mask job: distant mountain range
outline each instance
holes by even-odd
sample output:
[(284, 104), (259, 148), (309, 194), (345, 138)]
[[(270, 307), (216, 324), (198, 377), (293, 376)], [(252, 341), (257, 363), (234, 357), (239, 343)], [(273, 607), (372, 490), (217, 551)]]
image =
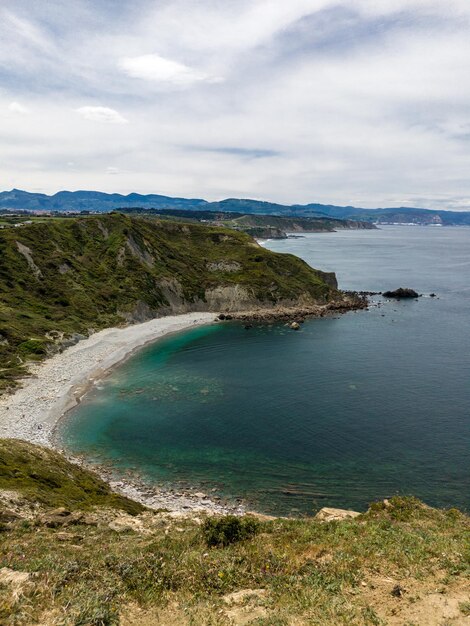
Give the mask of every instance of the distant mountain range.
[(33, 193), (15, 189), (0, 193), (0, 210), (57, 211), (69, 212), (92, 211), (105, 212), (130, 207), (162, 209), (176, 209), (233, 212), (248, 214), (290, 216), (326, 216), (338, 219), (361, 220), (381, 224), (393, 223), (402, 224), (437, 225), (470, 225), (470, 212), (462, 212), (405, 207), (368, 209), (346, 206), (347, 207), (314, 203), (303, 205), (285, 205), (249, 199), (228, 199), (217, 202), (209, 202), (203, 199), (187, 198), (177, 198), (154, 194), (145, 195), (134, 193), (127, 195), (105, 193), (93, 191), (62, 191), (50, 196), (45, 194)]

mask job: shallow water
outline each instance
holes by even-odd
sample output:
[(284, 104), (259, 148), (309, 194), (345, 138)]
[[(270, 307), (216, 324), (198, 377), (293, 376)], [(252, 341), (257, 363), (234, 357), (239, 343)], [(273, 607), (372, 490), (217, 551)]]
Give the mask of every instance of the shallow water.
[(382, 306), (332, 319), (308, 320), (297, 333), (280, 324), (246, 330), (236, 322), (212, 325), (177, 334), (140, 351), (91, 392), (63, 423), (59, 434), (68, 448), (101, 462), (137, 471), (147, 480), (179, 485), (196, 484), (206, 491), (214, 489), (223, 496), (243, 498), (251, 508), (278, 514), (309, 514), (322, 506), (365, 508), (368, 502), (398, 493), (411, 493), (432, 504), (470, 509), (470, 228), (385, 227), (381, 230), (310, 234), (302, 238), (268, 242), (269, 249), (297, 254), (314, 266), (327, 271), (336, 271), (341, 287), (348, 289), (383, 290), (407, 285), (425, 293), (437, 292), (438, 298), (423, 297), (417, 301), (387, 302), (377, 297)]

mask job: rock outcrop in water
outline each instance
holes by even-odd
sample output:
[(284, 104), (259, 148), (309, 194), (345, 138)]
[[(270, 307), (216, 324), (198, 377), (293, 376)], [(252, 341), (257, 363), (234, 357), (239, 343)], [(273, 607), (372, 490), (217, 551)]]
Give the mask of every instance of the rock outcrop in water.
[(408, 288), (399, 288), (393, 291), (387, 291), (383, 293), (383, 296), (387, 298), (406, 299), (411, 299), (420, 297), (418, 293), (412, 289)]

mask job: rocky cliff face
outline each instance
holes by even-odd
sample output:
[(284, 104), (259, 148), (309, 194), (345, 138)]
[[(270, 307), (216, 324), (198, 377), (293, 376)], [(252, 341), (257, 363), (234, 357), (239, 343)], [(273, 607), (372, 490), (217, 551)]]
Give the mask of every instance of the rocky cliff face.
[(112, 214), (99, 217), (45, 221), (0, 231), (0, 357), (5, 366), (0, 373), (0, 387), (7, 385), (10, 378), (20, 374), (25, 360), (43, 358), (55, 344), (52, 338), (58, 334), (66, 339), (76, 333), (87, 335), (93, 330), (124, 323), (143, 321), (156, 316), (191, 311), (234, 311), (313, 304), (324, 304), (343, 297), (337, 290), (336, 276), (315, 270), (295, 256), (276, 254), (262, 248), (249, 235), (224, 228), (157, 220), (153, 218), (134, 218), (120, 214)]

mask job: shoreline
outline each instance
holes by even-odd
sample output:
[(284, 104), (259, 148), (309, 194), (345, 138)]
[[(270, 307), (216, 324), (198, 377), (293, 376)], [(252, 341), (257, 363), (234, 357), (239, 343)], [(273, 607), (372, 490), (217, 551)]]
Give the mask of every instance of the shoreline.
[(123, 327), (113, 327), (101, 330), (38, 363), (30, 363), (29, 368), (30, 375), (20, 380), (22, 385), (11, 393), (0, 396), (0, 437), (20, 439), (48, 447), (56, 448), (53, 436), (56, 425), (65, 414), (77, 405), (92, 385), (105, 377), (112, 368), (128, 359), (138, 350), (170, 334), (227, 319), (242, 322), (275, 322), (301, 320), (325, 317), (367, 308), (367, 299), (349, 292), (344, 299), (319, 305), (280, 306), (219, 314), (212, 312), (198, 312), (170, 315)]
[(141, 348), (169, 334), (210, 323), (214, 321), (214, 313), (202, 312), (168, 316), (154, 319), (141, 323), (120, 328), (114, 327), (102, 330), (38, 364), (30, 366), (31, 375), (22, 380), (22, 386), (9, 395), (0, 396), (0, 437), (22, 439), (32, 443), (54, 448), (53, 432), (60, 419), (71, 409), (78, 404), (91, 385), (101, 379), (115, 366), (123, 362)]
[[(0, 438), (13, 438), (55, 449), (71, 461), (85, 468), (93, 470), (117, 492), (154, 509), (166, 509), (178, 515), (204, 511), (209, 514), (228, 514), (243, 515), (248, 511), (241, 501), (233, 502), (203, 493), (197, 486), (187, 489), (181, 489), (150, 484), (136, 475), (129, 476), (110, 465), (75, 456), (61, 446), (54, 436), (59, 423), (71, 409), (78, 405), (91, 386), (104, 378), (116, 366), (124, 362), (142, 348), (170, 334), (219, 321), (215, 312), (199, 312), (167, 316), (120, 328), (114, 327), (102, 330), (39, 363), (30, 365), (30, 375), (22, 380), (22, 385), (10, 395), (0, 396)], [(316, 318), (364, 308), (354, 299), (345, 306), (336, 302), (325, 305), (286, 307), (278, 307), (229, 314), (226, 319), (242, 322), (278, 322), (285, 320)]]

